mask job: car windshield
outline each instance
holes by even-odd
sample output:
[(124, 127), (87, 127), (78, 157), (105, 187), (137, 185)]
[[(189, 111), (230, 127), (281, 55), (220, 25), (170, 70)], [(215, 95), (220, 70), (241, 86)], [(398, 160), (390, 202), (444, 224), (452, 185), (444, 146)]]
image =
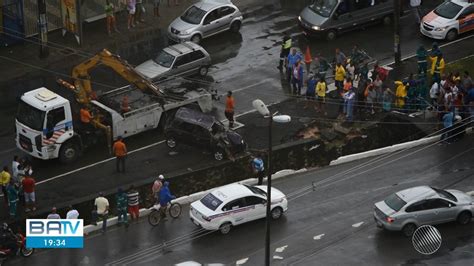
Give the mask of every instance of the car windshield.
[(440, 197), (453, 201), (457, 202), (457, 198), (454, 195), (447, 191), (442, 189), (439, 189), (431, 187), (431, 188), (437, 192)]
[(406, 202), (400, 198), (397, 194), (393, 194), (384, 200), (385, 204), (395, 211), (399, 211), (402, 207), (406, 205)]
[(220, 200), (215, 196), (211, 193), (208, 193), (207, 195), (203, 197), (200, 201), (203, 205), (210, 209), (214, 211), (215, 210), (222, 204), (222, 201)]
[(336, 0), (316, 0), (308, 7), (313, 11), (321, 16), (325, 17), (329, 17), (332, 11), (336, 6), (338, 1)]
[(30, 128), (35, 130), (42, 131), (43, 129), (43, 125), (45, 116), (45, 112), (35, 108), (21, 100), (18, 107), (17, 112), (16, 119), (21, 123)]
[(246, 185), (245, 186), (255, 194), (257, 194), (262, 195), (266, 197), (267, 193), (266, 195), (266, 192), (261, 189), (260, 188)]
[(462, 7), (462, 6), (459, 5), (449, 1), (448, 1), (446, 2), (445, 2), (439, 6), (434, 10), (434, 13), (440, 16), (448, 19), (452, 19), (461, 11)]
[(154, 60), (157, 64), (161, 65), (161, 66), (169, 68), (172, 64), (175, 58), (174, 56), (162, 50)]
[(205, 14), (205, 11), (195, 6), (191, 6), (180, 18), (184, 21), (191, 24), (200, 24), (201, 21)]

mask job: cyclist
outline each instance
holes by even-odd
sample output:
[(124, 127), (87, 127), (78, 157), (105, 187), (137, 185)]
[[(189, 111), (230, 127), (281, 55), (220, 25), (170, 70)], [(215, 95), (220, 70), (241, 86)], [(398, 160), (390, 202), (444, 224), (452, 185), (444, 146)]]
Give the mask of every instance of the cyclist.
[(152, 192), (155, 199), (156, 204), (159, 204), (160, 202), (160, 191), (163, 185), (164, 180), (164, 176), (161, 174), (160, 174), (153, 184), (152, 187)]
[(167, 181), (166, 180), (163, 184), (163, 186), (160, 191), (160, 211), (161, 217), (166, 218), (166, 212), (168, 204), (170, 204), (171, 200), (175, 199), (176, 198), (175, 196), (171, 194), (171, 192), (169, 188), (169, 182)]

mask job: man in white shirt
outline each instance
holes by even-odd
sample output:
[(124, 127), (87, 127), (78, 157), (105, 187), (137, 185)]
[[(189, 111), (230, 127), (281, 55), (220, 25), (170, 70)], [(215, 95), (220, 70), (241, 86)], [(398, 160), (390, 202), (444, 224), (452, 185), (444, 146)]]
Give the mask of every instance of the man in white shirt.
[(421, 6), (421, 0), (410, 0), (410, 4), (412, 11), (413, 15), (415, 18), (415, 22), (419, 25), (421, 21), (420, 16), (421, 18), (420, 4)]
[(95, 209), (92, 213), (92, 219), (91, 217), (92, 223), (93, 225), (97, 225), (97, 222), (98, 218), (102, 218), (103, 222), (102, 228), (102, 232), (106, 232), (109, 207), (109, 201), (104, 197), (102, 192), (100, 192), (98, 197), (96, 198), (94, 203)]
[(78, 219), (79, 215), (79, 212), (70, 205), (68, 209), (69, 209), (69, 210), (66, 215), (66, 219)]
[(55, 207), (53, 207), (51, 212), (47, 217), (47, 219), (61, 219), (60, 215), (58, 214), (57, 213), (57, 208)]

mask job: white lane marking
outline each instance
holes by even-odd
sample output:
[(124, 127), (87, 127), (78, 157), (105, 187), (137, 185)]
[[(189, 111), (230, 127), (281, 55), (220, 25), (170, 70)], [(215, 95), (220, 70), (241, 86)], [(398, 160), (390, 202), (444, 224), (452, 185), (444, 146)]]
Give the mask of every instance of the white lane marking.
[(321, 145), (317, 144), (311, 147), (310, 148), (308, 151), (311, 151), (318, 148), (318, 147)]
[[(91, 164), (76, 169), (50, 178), (37, 182), (36, 185), (39, 185), (43, 183), (49, 182), (67, 175), (81, 171), (95, 166), (101, 164), (114, 160), (115, 160), (115, 156), (107, 159)], [(156, 146), (165, 142), (165, 140), (164, 140), (136, 149), (132, 151), (128, 152), (128, 154), (132, 154), (149, 148)]]
[[(259, 82), (252, 84), (246, 86), (238, 89), (232, 90), (233, 93), (249, 89), (256, 86), (275, 80), (274, 78), (266, 78), (268, 79), (264, 79)], [(223, 93), (218, 96), (226, 96), (227, 94), (227, 92)]]
[(353, 224), (353, 225), (351, 226), (356, 228), (361, 226), (364, 222), (358, 222), (360, 223)]
[(283, 246), (278, 248), (276, 248), (275, 252), (281, 253), (282, 252), (289, 246), (287, 245)]
[(241, 265), (245, 264), (248, 260), (250, 258), (246, 257), (248, 258), (239, 259), (241, 260), (236, 261), (236, 265)]
[(321, 234), (313, 237), (314, 240), (318, 240), (322, 239), (322, 237), (326, 234)]
[(273, 259), (281, 260), (285, 259), (283, 257), (279, 256), (273, 256)]

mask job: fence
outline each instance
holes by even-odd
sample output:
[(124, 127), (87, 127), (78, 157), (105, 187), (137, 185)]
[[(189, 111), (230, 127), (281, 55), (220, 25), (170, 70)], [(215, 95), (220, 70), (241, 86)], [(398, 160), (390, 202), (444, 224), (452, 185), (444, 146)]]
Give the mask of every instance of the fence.
[[(24, 0), (24, 24), (25, 36), (28, 37), (38, 34), (38, 9), (37, 0)], [(48, 25), (48, 30), (50, 31), (62, 28), (61, 14), (60, 7), (60, 0), (46, 0), (46, 14)]]

